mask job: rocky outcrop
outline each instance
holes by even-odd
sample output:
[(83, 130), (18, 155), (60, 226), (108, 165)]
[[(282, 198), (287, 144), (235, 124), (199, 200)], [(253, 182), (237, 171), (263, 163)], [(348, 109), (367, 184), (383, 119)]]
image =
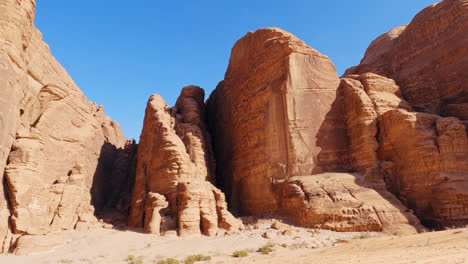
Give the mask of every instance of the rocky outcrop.
[(387, 190), (384, 181), (371, 180), (360, 174), (338, 173), (324, 173), (315, 175), (294, 177), (288, 180), (282, 189), (280, 214), (290, 217), (293, 221), (302, 226), (348, 232), (353, 231), (383, 231), (388, 233), (409, 234), (417, 232), (421, 227), (417, 218), (392, 194)]
[[(411, 108), (398, 97), (399, 90), (393, 81), (376, 75), (354, 76), (355, 79), (346, 79), (342, 85), (330, 60), (288, 33), (276, 28), (266, 28), (251, 32), (237, 42), (233, 48), (225, 80), (220, 83), (207, 102), (209, 124), (213, 136), (217, 161), (217, 176), (228, 196), (232, 207), (241, 214), (254, 215), (265, 213), (277, 214), (303, 226), (318, 227), (341, 231), (358, 231), (415, 232), (421, 227), (417, 218), (396, 197), (386, 190), (378, 162), (377, 115), (400, 106)], [(359, 83), (360, 89), (355, 89), (354, 82)], [(353, 171), (358, 173), (336, 173)]]
[(223, 230), (232, 231), (237, 230), (243, 225), (227, 211), (227, 206), (222, 193), (213, 185), (215, 164), (208, 132), (205, 127), (204, 114), (204, 92), (201, 88), (194, 86), (188, 86), (183, 88), (175, 107), (170, 108), (159, 95), (152, 95), (147, 106), (138, 152), (136, 177), (133, 192), (129, 225), (133, 227), (144, 227), (146, 232), (158, 234), (173, 230), (177, 230), (180, 236), (205, 234), (209, 236), (223, 234)]
[(429, 6), (416, 15), (408, 25), (395, 28), (381, 36), (372, 42), (360, 64), (347, 70), (345, 75), (372, 72), (394, 79), (401, 88), (404, 98), (418, 111), (427, 112), (444, 116), (454, 116), (466, 120), (466, 107), (468, 87), (468, 74), (466, 70), (468, 63), (468, 37), (466, 33), (468, 29), (468, 0), (445, 0)]
[[(468, 175), (466, 169), (467, 150), (466, 145), (467, 105), (468, 74), (465, 70), (468, 66), (468, 37), (466, 33), (468, 29), (468, 0), (446, 0), (429, 6), (418, 14), (408, 25), (393, 29), (372, 42), (360, 64), (347, 70), (346, 74), (373, 72), (393, 79), (402, 91), (399, 99), (392, 98), (391, 107), (387, 107), (379, 112), (379, 106), (376, 102), (388, 96), (374, 96), (366, 89), (362, 77), (369, 74), (359, 75), (347, 75), (342, 80), (342, 84), (349, 93), (354, 95), (353, 100), (361, 102), (361, 106), (349, 104), (354, 110), (349, 111), (348, 132), (350, 136), (351, 147), (360, 150), (358, 156), (354, 157), (355, 167), (360, 165), (369, 166), (376, 160), (379, 165), (379, 173), (384, 176), (389, 189), (427, 225), (433, 227), (464, 225), (468, 222)], [(374, 105), (378, 118), (373, 114), (366, 95)], [(355, 118), (360, 114), (364, 118)], [(359, 79), (360, 83), (351, 79)]]
[(3, 177), (0, 202), (0, 241), (3, 253), (9, 251), (19, 235), (42, 235), (55, 230), (88, 228), (97, 222), (90, 192), (93, 186), (93, 180), (103, 175), (97, 170), (99, 159), (109, 154), (101, 151), (105, 144), (112, 145), (116, 150), (125, 148), (126, 141), (118, 125), (105, 116), (103, 108), (89, 102), (66, 72), (52, 56), (40, 33), (33, 24), (35, 4), (33, 0), (17, 1), (6, 0), (0, 6), (0, 80), (0, 91), (2, 95), (0, 102), (0, 173)]
[(466, 199), (467, 195), (466, 170), (467, 147), (466, 142), (466, 128), (458, 118), (445, 118), (432, 114), (415, 112), (409, 104), (401, 98), (399, 87), (390, 79), (371, 73), (361, 75), (349, 75), (342, 79), (342, 86), (345, 97), (345, 105), (353, 168), (365, 174), (372, 179), (383, 177), (389, 189), (407, 206), (414, 209), (416, 214), (420, 217), (425, 224), (432, 226), (448, 226), (466, 223)]
[(306, 175), (328, 171), (343, 171), (348, 167), (346, 130), (343, 113), (341, 98), (337, 96), (339, 80), (334, 66), (328, 57), (311, 48), (291, 34), (276, 28), (268, 28), (249, 33), (234, 44), (225, 78), (211, 95), (207, 103), (210, 125), (214, 139), (218, 167), (217, 174), (220, 184), (224, 187), (231, 206), (242, 214), (257, 214), (278, 209), (279, 203), (277, 195), (272, 188), (272, 182), (299, 175)]
[(401, 109), (395, 109), (384, 114), (381, 118), (379, 140), (381, 144), (379, 151), (379, 158), (388, 164), (385, 170), (385, 178), (391, 189), (408, 207), (413, 209), (425, 224), (438, 227), (443, 226), (465, 225), (468, 221), (468, 144), (466, 132), (466, 128), (459, 119), (452, 117), (443, 118), (434, 114), (411, 112)]

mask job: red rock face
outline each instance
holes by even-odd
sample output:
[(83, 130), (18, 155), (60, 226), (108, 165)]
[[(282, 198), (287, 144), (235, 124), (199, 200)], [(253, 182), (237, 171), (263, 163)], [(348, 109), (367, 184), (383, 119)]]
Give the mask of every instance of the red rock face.
[[(209, 123), (212, 130), (217, 160), (217, 176), (228, 196), (232, 206), (242, 214), (257, 215), (264, 213), (275, 213), (303, 226), (318, 227), (341, 231), (359, 231), (414, 232), (420, 227), (418, 219), (408, 210), (387, 190), (379, 171), (377, 150), (379, 145), (377, 139), (377, 115), (403, 105), (398, 88), (392, 80), (375, 75), (355, 76), (356, 80), (347, 78), (342, 86), (331, 61), (290, 34), (275, 28), (268, 28), (249, 33), (235, 44), (225, 77), (207, 101)], [(354, 170), (363, 174), (336, 173)]]
[(229, 65), (225, 78), (211, 95), (208, 102), (209, 121), (213, 132), (218, 165), (217, 175), (225, 188), (232, 206), (242, 214), (255, 214), (275, 210), (280, 205), (277, 196), (271, 186), (273, 182), (298, 175), (305, 175), (327, 171), (342, 171), (348, 166), (346, 153), (347, 141), (342, 105), (337, 96), (339, 81), (335, 68), (328, 57), (307, 46), (293, 35), (276, 28), (269, 28), (250, 32), (236, 43), (233, 48)]
[(138, 152), (136, 177), (133, 191), (129, 225), (133, 227), (144, 227), (146, 232), (158, 234), (173, 230), (178, 232), (179, 236), (192, 235), (219, 235), (225, 232), (238, 230), (242, 225), (239, 220), (233, 218), (227, 210), (227, 205), (221, 192), (213, 186), (215, 166), (209, 134), (205, 128), (204, 111), (204, 92), (200, 87), (188, 86), (183, 89), (175, 107), (170, 108), (159, 95), (153, 95), (149, 100), (145, 115), (143, 130), (140, 139), (140, 145)]
[(0, 175), (2, 175), (0, 192), (0, 252), (8, 252), (19, 236), (44, 234), (54, 230), (87, 228), (97, 223), (90, 190), (95, 186), (94, 180), (104, 176), (98, 168), (101, 160), (109, 160), (108, 155), (114, 156), (114, 151), (101, 152), (104, 145), (109, 145), (116, 151), (125, 147), (126, 141), (119, 126), (104, 115), (103, 108), (89, 102), (58, 62), (52, 56), (47, 45), (42, 40), (41, 34), (33, 25), (35, 2), (31, 1), (14, 1), (6, 0), (0, 6), (0, 47), (0, 91), (2, 95), (0, 99)]
[(446, 0), (429, 6), (416, 15), (409, 25), (396, 28), (374, 40), (369, 47), (360, 65), (347, 70), (345, 75), (358, 73), (373, 72), (394, 79), (401, 88), (404, 98), (418, 111), (428, 112), (444, 116), (453, 116), (466, 119), (466, 107), (468, 87), (468, 39), (468, 21), (467, 17), (468, 9), (468, 0)]
[[(468, 0), (446, 0), (429, 6), (419, 13), (408, 25), (396, 28), (376, 39), (369, 47), (360, 65), (348, 69), (346, 74), (371, 72), (392, 78), (401, 89), (402, 99), (392, 105), (394, 109), (387, 109), (378, 113), (377, 122), (371, 120), (375, 118), (367, 109), (371, 109), (368, 101), (356, 110), (365, 113), (357, 125), (348, 128), (352, 148), (361, 151), (354, 159), (356, 166), (370, 164), (377, 158), (380, 165), (380, 173), (384, 176), (389, 188), (404, 204), (413, 209), (418, 217), (429, 226), (442, 226), (463, 225), (468, 222), (468, 175), (466, 169), (467, 152), (466, 145), (466, 128), (468, 113), (467, 103), (468, 65), (468, 18)], [(343, 83), (347, 90), (352, 86), (355, 92), (359, 90), (360, 84), (348, 79), (358, 77), (344, 76)], [(377, 101), (384, 96), (374, 97), (365, 90), (378, 111)], [(378, 137), (374, 141), (375, 128), (379, 130)], [(360, 113), (347, 112), (354, 117)], [(376, 140), (379, 144), (375, 154)]]

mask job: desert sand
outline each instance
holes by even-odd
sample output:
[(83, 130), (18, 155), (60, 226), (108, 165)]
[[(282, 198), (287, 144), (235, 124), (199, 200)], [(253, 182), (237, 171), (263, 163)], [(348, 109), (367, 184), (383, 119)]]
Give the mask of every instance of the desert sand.
[[(43, 264), (68, 263), (127, 263), (126, 258), (132, 254), (136, 259), (141, 256), (144, 263), (156, 263), (160, 260), (172, 258), (182, 261), (189, 255), (200, 254), (212, 257), (210, 261), (198, 263), (468, 263), (468, 228), (434, 232), (428, 232), (410, 236), (388, 235), (372, 232), (335, 232), (326, 230), (302, 228), (286, 225), (280, 231), (271, 227), (275, 220), (257, 220), (246, 224), (246, 229), (239, 233), (228, 236), (216, 237), (199, 236), (195, 237), (178, 237), (174, 234), (161, 236), (134, 231), (125, 231), (101, 228), (87, 231), (68, 231), (64, 233), (66, 243), (43, 253), (22, 256), (8, 255), (0, 256), (0, 263), (28, 264), (33, 263)], [(268, 256), (255, 251), (264, 245), (271, 245), (273, 250)], [(237, 250), (245, 250), (249, 252), (247, 257), (241, 258), (233, 258), (232, 253)], [(265, 233), (269, 233), (270, 239), (263, 237)], [(284, 229), (291, 232), (284, 235)]]

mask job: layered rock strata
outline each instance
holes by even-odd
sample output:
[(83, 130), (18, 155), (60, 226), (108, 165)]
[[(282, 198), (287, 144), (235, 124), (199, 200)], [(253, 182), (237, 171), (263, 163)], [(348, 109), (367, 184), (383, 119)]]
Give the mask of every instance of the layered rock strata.
[(328, 57), (311, 48), (291, 34), (276, 28), (269, 28), (250, 32), (234, 44), (225, 78), (211, 95), (207, 103), (210, 127), (212, 131), (218, 165), (217, 175), (221, 185), (224, 187), (232, 208), (242, 214), (257, 214), (274, 210), (280, 205), (276, 192), (271, 187), (273, 182), (299, 175), (306, 175), (328, 171), (345, 171), (348, 166), (346, 128), (343, 116), (342, 97), (337, 96), (339, 83), (339, 79), (334, 66)]
[(358, 94), (367, 92), (348, 89), (341, 85), (334, 66), (328, 58), (309, 47), (292, 35), (277, 28), (268, 28), (249, 33), (234, 45), (225, 78), (211, 95), (207, 103), (208, 119), (214, 140), (215, 152), (217, 156), (217, 176), (228, 195), (231, 206), (242, 215), (258, 215), (264, 213), (273, 213), (304, 226), (325, 228), (340, 231), (379, 231), (412, 233), (421, 228), (418, 220), (396, 197), (386, 190), (384, 181), (379, 171), (377, 151), (379, 145), (376, 139), (377, 130), (376, 119), (378, 114), (399, 106), (398, 90), (393, 81), (379, 76), (363, 76), (363, 81), (375, 102), (368, 97), (363, 98)]
[(194, 86), (188, 86), (183, 88), (175, 107), (170, 108), (159, 95), (152, 95), (147, 106), (138, 152), (136, 177), (133, 191), (131, 212), (128, 224), (133, 227), (144, 227), (145, 232), (159, 234), (176, 229), (180, 236), (204, 234), (210, 236), (222, 234), (226, 231), (235, 231), (242, 227), (241, 222), (233, 217), (227, 210), (227, 205), (224, 199), (224, 195), (213, 185), (215, 165), (213, 154), (211, 150), (210, 135), (205, 127), (204, 114), (204, 92), (201, 88)]
[(7, 253), (20, 235), (41, 235), (57, 230), (87, 228), (97, 223), (90, 190), (93, 186), (93, 180), (102, 176), (97, 169), (100, 156), (107, 155), (100, 150), (106, 143), (117, 149), (125, 148), (126, 141), (118, 125), (105, 116), (103, 108), (89, 102), (73, 81), (51, 54), (40, 33), (33, 24), (35, 4), (33, 0), (17, 1), (6, 0), (0, 4), (0, 91), (2, 95), (0, 99), (0, 174), (2, 178), (0, 192), (0, 251)]
[(408, 25), (397, 27), (382, 35), (372, 42), (368, 48), (360, 64), (347, 70), (345, 75), (372, 72), (395, 80), (401, 88), (403, 96), (417, 111), (437, 114), (443, 116), (452, 116), (467, 120), (467, 110), (468, 74), (466, 70), (468, 63), (468, 21), (468, 0), (445, 0), (429, 6), (417, 14)]
[[(467, 94), (468, 88), (468, 40), (468, 0), (446, 0), (429, 6), (416, 15), (408, 25), (395, 28), (381, 36), (372, 42), (360, 64), (347, 70), (346, 75), (372, 72), (394, 79), (401, 90), (404, 105), (399, 104), (397, 109), (379, 113), (377, 119), (370, 113), (365, 114), (368, 124), (352, 133), (357, 135), (360, 131), (373, 136), (375, 130), (370, 120), (375, 120), (379, 132), (376, 139), (379, 143), (377, 155), (375, 141), (371, 143), (373, 137), (354, 137), (356, 144), (360, 139), (362, 144), (353, 145), (365, 151), (361, 158), (371, 164), (373, 159), (378, 159), (382, 169), (382, 173), (391, 191), (410, 208), (414, 210), (417, 216), (427, 225), (433, 227), (464, 225), (468, 222), (468, 176), (466, 168), (467, 153), (466, 146), (466, 126), (468, 122)], [(349, 84), (350, 80), (342, 79)]]

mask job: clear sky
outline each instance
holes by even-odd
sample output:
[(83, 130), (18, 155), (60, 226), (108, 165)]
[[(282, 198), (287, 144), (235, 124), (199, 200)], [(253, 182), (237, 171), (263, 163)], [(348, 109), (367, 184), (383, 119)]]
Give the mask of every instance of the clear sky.
[(165, 1), (157, 0), (36, 0), (36, 25), (41, 31), (53, 54), (65, 68), (90, 101), (104, 106), (106, 114), (121, 125), (126, 137), (139, 139), (147, 100), (151, 94), (158, 93), (172, 106), (184, 85), (197, 85), (205, 89), (206, 98), (224, 76), (233, 44), (248, 32), (263, 27), (279, 27), (295, 35), (320, 52), (330, 57), (340, 76), (348, 67), (358, 64), (370, 42), (381, 34), (396, 26), (409, 23), (414, 15), (434, 1), (422, 0), (394, 0), (390, 1), (370, 0), (301, 0), (236, 1), (180, 0)]

